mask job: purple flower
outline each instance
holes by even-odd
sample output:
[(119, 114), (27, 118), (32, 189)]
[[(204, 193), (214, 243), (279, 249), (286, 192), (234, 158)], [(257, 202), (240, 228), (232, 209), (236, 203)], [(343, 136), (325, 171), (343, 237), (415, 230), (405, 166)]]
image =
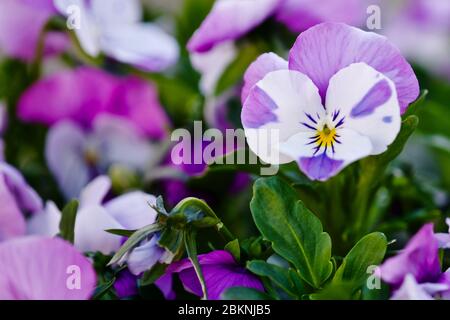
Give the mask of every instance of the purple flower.
[(54, 0), (55, 5), (61, 14), (70, 17), (71, 9), (75, 5), (80, 11), (79, 28), (75, 28), (75, 32), (82, 47), (89, 55), (96, 56), (103, 52), (107, 55), (121, 62), (130, 64), (147, 71), (160, 71), (176, 63), (178, 59), (179, 49), (176, 40), (154, 24), (141, 22), (142, 14), (142, 8), (139, 0), (111, 0), (107, 1), (101, 0)]
[(47, 136), (45, 154), (48, 166), (55, 177), (66, 198), (72, 198), (78, 196), (82, 188), (93, 178), (101, 174), (106, 174), (113, 164), (133, 173), (144, 172), (152, 163), (156, 148), (126, 119), (119, 117), (107, 115), (100, 115), (94, 120), (92, 131), (87, 131), (70, 121), (63, 121), (57, 124), (50, 129)]
[[(51, 0), (0, 0), (0, 51), (4, 52), (9, 56), (25, 60), (30, 62), (35, 56), (40, 34), (45, 24), (56, 11)], [(45, 42), (44, 53), (50, 54), (62, 51), (68, 46), (68, 39), (62, 33), (50, 32), (46, 37)]]
[[(314, 25), (323, 22), (343, 22), (357, 26), (361, 25), (366, 16), (367, 2), (360, 0), (324, 0), (320, 1), (312, 0), (217, 0), (211, 11), (200, 27), (194, 34), (190, 40), (187, 47), (190, 52), (202, 53), (210, 50), (217, 45), (226, 42), (238, 39), (246, 34), (270, 17), (275, 15), (277, 20), (283, 23), (294, 32), (301, 32)], [(233, 20), (233, 24), (228, 22)]]
[[(230, 253), (222, 250), (218, 250), (198, 256), (207, 289), (208, 299), (213, 300), (220, 300), (221, 294), (229, 288), (236, 287), (244, 287), (253, 288), (257, 290), (264, 291), (264, 287), (258, 278), (250, 273), (243, 267), (238, 265)], [(165, 274), (178, 273), (185, 289), (189, 292), (200, 297), (203, 296), (200, 284), (190, 260), (186, 259), (173, 263), (167, 270)]]
[(2, 205), (0, 212), (0, 242), (5, 240), (24, 235), (26, 231), (25, 213), (30, 213), (34, 214), (42, 210), (42, 201), (38, 194), (27, 184), (20, 172), (6, 163), (2, 162), (0, 165), (0, 202)]
[(415, 236), (411, 239), (407, 245), (397, 256), (390, 258), (380, 267), (379, 274), (383, 280), (391, 285), (397, 290), (394, 292), (393, 299), (421, 299), (434, 296), (439, 293), (445, 293), (450, 292), (450, 273), (442, 273), (440, 267), (438, 242), (433, 232), (433, 224), (430, 223), (422, 227)]
[(114, 289), (116, 293), (119, 298), (126, 298), (131, 297), (138, 294), (137, 279), (137, 277), (132, 274), (127, 270), (124, 270), (119, 273), (115, 282), (114, 283)]
[(68, 243), (58, 238), (32, 237), (24, 237), (0, 243), (0, 300), (82, 300), (90, 298), (96, 285), (96, 274), (89, 260)]
[(389, 43), (384, 37), (339, 23), (324, 23), (311, 28), (300, 35), (290, 52), (289, 61), (285, 62), (274, 54), (265, 54), (253, 63), (246, 72), (244, 89), (242, 96), (243, 107), (241, 117), (250, 149), (264, 161), (271, 164), (279, 164), (297, 161), (301, 170), (311, 179), (324, 181), (338, 173), (349, 164), (366, 156), (382, 154), (396, 137), (401, 127), (401, 114), (405, 112), (409, 104), (417, 98), (419, 91), (418, 81), (411, 67), (396, 48)]
[(450, 2), (446, 0), (414, 0), (406, 1), (400, 6), (392, 4), (392, 0), (383, 2), (383, 10), (386, 14), (383, 30), (381, 30), (392, 42), (396, 44), (407, 57), (433, 73), (450, 79), (450, 61), (448, 58), (450, 50)]
[(101, 70), (87, 67), (82, 67), (74, 70), (68, 70), (57, 73), (35, 83), (22, 95), (18, 104), (18, 116), (22, 121), (40, 123), (47, 125), (52, 125), (62, 120), (72, 120), (85, 127), (91, 127), (98, 114), (105, 113), (122, 116), (128, 119), (139, 129), (151, 138), (160, 139), (166, 136), (169, 125), (169, 120), (158, 100), (158, 96), (156, 90), (152, 84), (137, 77), (127, 77), (121, 78), (113, 76)]
[[(122, 244), (122, 237), (104, 231), (110, 229), (115, 229), (136, 230), (155, 222), (157, 213), (150, 207), (149, 203), (155, 204), (156, 200), (154, 196), (138, 191), (128, 193), (108, 201), (103, 202), (111, 186), (111, 181), (107, 176), (102, 176), (97, 178), (84, 188), (80, 195), (80, 205), (77, 213), (77, 217), (75, 227), (75, 244), (76, 248), (83, 252), (94, 252), (99, 251), (105, 254), (109, 254), (118, 250)], [(57, 234), (59, 230), (58, 226), (61, 218), (61, 214), (57, 207), (53, 204), (49, 203), (44, 211), (32, 217), (28, 223), (28, 227), (29, 233), (34, 234), (53, 236)]]

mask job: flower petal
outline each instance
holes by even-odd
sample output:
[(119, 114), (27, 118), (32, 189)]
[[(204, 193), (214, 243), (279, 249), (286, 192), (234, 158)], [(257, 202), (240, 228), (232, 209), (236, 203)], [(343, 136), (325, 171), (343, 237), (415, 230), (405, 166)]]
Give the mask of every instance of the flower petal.
[(280, 70), (269, 73), (252, 88), (243, 106), (241, 118), (250, 149), (264, 161), (272, 164), (287, 163), (293, 159), (279, 154), (279, 144), (284, 142), (292, 136), (299, 132), (311, 132), (316, 129), (307, 123), (311, 121), (315, 122), (325, 117), (325, 111), (322, 105), (317, 89), (309, 78), (299, 72), (287, 70)]
[(170, 125), (170, 121), (162, 105), (160, 104), (157, 90), (154, 84), (137, 77), (127, 77), (122, 79), (110, 100), (107, 110), (109, 113), (127, 118), (139, 129), (143, 131), (149, 137), (155, 139), (162, 139), (166, 137)]
[(396, 138), (401, 128), (401, 115), (394, 83), (388, 78), (371, 67), (364, 63), (356, 63), (342, 69), (331, 78), (328, 89), (326, 99), (326, 107), (329, 115), (339, 114), (343, 119), (343, 127), (353, 130), (360, 134), (369, 138), (374, 149), (369, 153), (375, 155), (384, 152), (387, 148)]
[(208, 51), (218, 44), (225, 41), (237, 39), (244, 35), (252, 29), (260, 24), (271, 15), (279, 4), (279, 0), (217, 0), (211, 11), (203, 22), (198, 30), (193, 35), (188, 44), (188, 50), (191, 52), (204, 52)]
[(34, 189), (29, 186), (22, 175), (18, 170), (11, 166), (5, 163), (0, 163), (0, 171), (3, 175), (6, 183), (9, 189), (14, 196), (18, 205), (20, 209), (30, 213), (34, 213), (42, 210), (43, 206), (43, 201)]
[(109, 0), (105, 2), (104, 0), (90, 0), (90, 8), (95, 19), (99, 24), (103, 25), (111, 23), (116, 24), (129, 23), (127, 24), (135, 23), (139, 22), (142, 17), (142, 6), (140, 0)]
[(135, 275), (139, 275), (146, 271), (150, 269), (160, 260), (163, 255), (165, 250), (157, 244), (158, 238), (154, 236), (151, 240), (142, 245), (138, 246), (131, 251), (127, 259), (127, 264), (129, 269), (131, 273)]
[[(0, 3), (0, 50), (10, 56), (28, 61), (31, 61), (35, 56), (41, 30), (49, 18), (56, 13), (52, 0), (29, 1), (19, 0), (2, 0)], [(67, 38), (61, 33), (52, 33), (46, 40), (44, 51), (46, 53), (52, 53), (59, 52), (67, 47)]]
[(76, 248), (83, 252), (94, 252), (99, 251), (106, 255), (108, 255), (118, 250), (122, 244), (121, 237), (107, 232), (104, 230), (115, 229), (122, 229), (123, 227), (112, 217), (108, 213), (104, 208), (98, 205), (92, 205), (81, 208), (77, 213), (75, 228), (75, 244)]
[(288, 62), (274, 53), (266, 53), (263, 54), (249, 66), (245, 73), (244, 78), (244, 85), (242, 90), (241, 99), (242, 103), (244, 103), (248, 96), (251, 89), (270, 72), (280, 70), (288, 70)]
[(400, 288), (394, 292), (393, 296), (389, 299), (394, 300), (433, 300), (432, 296), (425, 291), (422, 286), (418, 284), (412, 274), (407, 274)]
[(89, 169), (86, 165), (83, 152), (86, 138), (82, 130), (72, 122), (62, 122), (51, 128), (47, 135), (45, 154), (48, 167), (55, 177), (61, 190), (68, 199), (78, 197), (83, 187), (88, 183), (90, 178)]
[(10, 191), (5, 181), (5, 177), (2, 175), (0, 175), (0, 202), (2, 206), (0, 213), (0, 242), (15, 237), (24, 235), (26, 231), (26, 226), (25, 219), (13, 195)]
[(299, 71), (309, 76), (318, 88), (321, 96), (324, 100), (331, 77), (341, 69), (346, 67), (353, 63), (364, 62), (392, 80), (395, 84), (402, 113), (406, 112), (407, 106), (418, 97), (419, 93), (418, 81), (411, 67), (398, 50), (385, 37), (339, 23), (323, 23), (309, 29), (300, 35), (290, 52), (289, 63), (290, 69)]
[(101, 47), (104, 52), (111, 57), (121, 62), (128, 63), (133, 65), (146, 71), (161, 71), (173, 65), (177, 62), (179, 55), (179, 49), (176, 40), (171, 36), (166, 33), (159, 27), (153, 24), (147, 23), (143, 24), (119, 24), (109, 25), (102, 30), (101, 43)]
[(59, 232), (59, 226), (61, 218), (61, 213), (53, 201), (48, 201), (43, 211), (35, 214), (27, 222), (27, 234), (34, 235), (43, 235), (51, 237), (56, 236)]
[(77, 7), (79, 10), (80, 27), (74, 29), (81, 46), (86, 53), (92, 56), (97, 56), (100, 52), (100, 47), (98, 34), (99, 34), (98, 26), (88, 7), (88, 5), (85, 0), (54, 0), (55, 6), (59, 12), (63, 15), (67, 17), (73, 13), (69, 10), (73, 7)]
[(100, 205), (102, 204), (104, 198), (105, 198), (111, 187), (111, 179), (107, 176), (99, 176), (93, 180), (87, 185), (85, 186), (80, 194), (80, 207), (84, 207)]
[(131, 192), (118, 197), (106, 203), (104, 206), (108, 213), (123, 226), (126, 230), (136, 230), (148, 225), (154, 223), (157, 215), (156, 211), (149, 204), (155, 205), (157, 199), (152, 195), (137, 191), (135, 192)]
[(360, 27), (367, 17), (366, 11), (369, 4), (362, 0), (329, 0), (325, 1), (307, 0), (283, 0), (281, 4), (276, 16), (277, 20), (283, 23), (292, 31), (298, 33), (308, 29), (313, 26), (322, 22), (341, 22)]
[(60, 239), (31, 236), (0, 243), (0, 287), (0, 299), (17, 300), (76, 300), (89, 299), (94, 290), (96, 283), (96, 274), (89, 260), (77, 251), (68, 243)]
[(386, 282), (395, 286), (400, 286), (407, 274), (412, 274), (417, 282), (435, 282), (441, 273), (438, 251), (438, 243), (434, 236), (433, 229), (433, 224), (430, 223), (423, 226), (413, 238), (409, 242), (403, 251), (395, 257), (390, 258), (381, 266), (380, 271), (381, 278)]

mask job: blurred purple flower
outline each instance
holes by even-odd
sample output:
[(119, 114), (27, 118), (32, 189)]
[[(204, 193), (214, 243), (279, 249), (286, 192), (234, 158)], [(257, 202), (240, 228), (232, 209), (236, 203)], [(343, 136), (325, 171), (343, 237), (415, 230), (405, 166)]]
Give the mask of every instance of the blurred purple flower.
[[(401, 115), (405, 112), (409, 104), (417, 98), (419, 91), (418, 81), (411, 67), (396, 48), (381, 36), (339, 23), (323, 23), (310, 28), (299, 36), (290, 52), (288, 62), (272, 53), (262, 55), (247, 69), (242, 97), (243, 107), (241, 117), (250, 149), (264, 161), (275, 165), (297, 161), (300, 168), (310, 179), (324, 181), (337, 174), (349, 164), (367, 156), (383, 153), (396, 137), (401, 127)], [(268, 140), (266, 151), (261, 146), (263, 136)], [(269, 137), (273, 130), (277, 130), (279, 137)]]
[(439, 258), (439, 249), (438, 242), (433, 232), (433, 224), (430, 223), (422, 227), (415, 236), (411, 239), (407, 245), (397, 256), (390, 258), (380, 267), (379, 274), (383, 280), (393, 286), (396, 290), (393, 296), (396, 299), (405, 299), (409, 298), (413, 299), (427, 295), (433, 296), (439, 293), (443, 293), (450, 292), (450, 273), (442, 273)]
[(342, 22), (357, 26), (360, 26), (366, 17), (366, 10), (368, 3), (362, 0), (250, 0), (243, 1), (241, 0), (218, 0), (198, 30), (194, 33), (187, 46), (191, 53), (195, 52), (200, 53), (208, 51), (217, 45), (225, 42), (238, 39), (246, 34), (270, 17), (275, 15), (277, 20), (283, 23), (294, 32), (301, 32), (314, 25), (323, 22)]
[[(31, 61), (35, 56), (40, 34), (45, 24), (51, 16), (57, 14), (56, 9), (54, 8), (52, 0), (0, 0), (0, 52), (3, 51), (9, 56), (29, 61)], [(46, 37), (45, 42), (44, 53), (49, 54), (60, 52), (67, 48), (68, 44), (68, 39), (63, 33), (51, 32)]]
[(396, 6), (389, 0), (384, 0), (382, 9), (386, 16), (383, 29), (380, 31), (384, 34), (395, 44), (399, 47), (403, 54), (429, 71), (433, 73), (450, 79), (450, 2), (447, 0), (412, 0), (403, 2), (400, 6)]
[(42, 210), (42, 201), (38, 194), (27, 184), (20, 172), (11, 166), (1, 161), (0, 166), (0, 203), (2, 204), (2, 208), (0, 211), (0, 242), (5, 240), (24, 235), (26, 231), (25, 213), (32, 213), (34, 214)]
[(85, 185), (92, 179), (101, 174), (106, 174), (111, 166), (119, 166), (133, 173), (144, 172), (147, 168), (151, 167), (156, 147), (149, 142), (125, 118), (107, 115), (99, 115), (94, 122), (92, 131), (86, 131), (71, 121), (64, 121), (57, 124), (50, 129), (47, 136), (45, 155), (49, 169), (53, 174), (65, 196), (69, 199), (77, 196)]
[(160, 139), (166, 136), (169, 125), (169, 120), (158, 100), (158, 96), (156, 90), (152, 84), (137, 77), (128, 77), (122, 78), (111, 75), (101, 70), (87, 67), (82, 67), (77, 69), (63, 71), (43, 79), (32, 85), (22, 96), (18, 104), (18, 115), (21, 120), (28, 122), (35, 122), (47, 125), (52, 125), (62, 120), (72, 120), (85, 127), (91, 127), (97, 115), (104, 113), (122, 116), (128, 119), (139, 129), (151, 138)]
[(154, 24), (141, 22), (142, 14), (142, 8), (139, 0), (63, 0), (55, 0), (54, 2), (60, 13), (66, 16), (70, 15), (70, 8), (76, 6), (80, 11), (79, 28), (75, 28), (75, 32), (82, 47), (89, 55), (96, 56), (103, 52), (107, 55), (121, 62), (133, 65), (147, 71), (160, 71), (176, 63), (178, 59), (179, 51), (178, 45), (175, 39), (164, 32), (161, 28)]
[(84, 300), (90, 298), (95, 288), (96, 282), (96, 274), (89, 260), (68, 243), (61, 239), (31, 236), (15, 239), (0, 243), (0, 300)]
[[(206, 254), (199, 255), (198, 257), (202, 272), (204, 277), (208, 295), (208, 299), (213, 300), (220, 300), (223, 292), (232, 287), (245, 287), (252, 288), (257, 290), (264, 291), (264, 288), (260, 280), (249, 272), (243, 267), (237, 264), (233, 257), (229, 252), (221, 250), (217, 250)], [(166, 276), (174, 273), (178, 273), (185, 289), (197, 296), (203, 297), (201, 286), (191, 262), (189, 259), (184, 259), (169, 266), (166, 272)]]
[[(122, 244), (122, 237), (107, 232), (104, 230), (115, 229), (136, 230), (150, 224), (154, 223), (156, 216), (156, 212), (150, 207), (149, 203), (155, 204), (156, 200), (154, 196), (138, 191), (128, 193), (108, 201), (104, 203), (104, 200), (111, 187), (111, 181), (107, 176), (102, 176), (97, 178), (84, 188), (80, 195), (80, 205), (77, 214), (75, 229), (75, 247), (82, 252), (94, 252), (99, 251), (105, 254), (109, 254), (118, 250)], [(33, 234), (52, 236), (56, 235), (59, 231), (58, 225), (61, 218), (61, 214), (54, 204), (49, 203), (44, 211), (33, 216), (28, 223), (28, 233)]]

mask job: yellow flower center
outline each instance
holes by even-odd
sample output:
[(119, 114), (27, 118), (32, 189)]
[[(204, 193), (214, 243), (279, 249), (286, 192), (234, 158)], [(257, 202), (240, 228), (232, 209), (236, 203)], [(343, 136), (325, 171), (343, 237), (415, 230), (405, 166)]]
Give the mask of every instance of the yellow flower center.
[(317, 132), (317, 146), (321, 147), (323, 146), (329, 148), (327, 147), (332, 147), (336, 140), (336, 128), (330, 129), (326, 124), (321, 131), (319, 129)]

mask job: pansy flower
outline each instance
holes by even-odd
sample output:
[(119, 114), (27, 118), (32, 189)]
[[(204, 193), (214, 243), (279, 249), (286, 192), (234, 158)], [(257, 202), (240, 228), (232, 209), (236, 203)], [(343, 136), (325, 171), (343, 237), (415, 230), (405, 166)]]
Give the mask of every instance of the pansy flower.
[(153, 84), (140, 78), (131, 76), (125, 77), (117, 77), (99, 69), (88, 67), (82, 67), (72, 70), (64, 70), (48, 76), (36, 82), (23, 93), (18, 103), (17, 112), (20, 119), (25, 122), (40, 123), (50, 126), (62, 120), (72, 120), (84, 127), (91, 128), (96, 116), (103, 113), (124, 117), (130, 121), (147, 136), (154, 139), (160, 139), (166, 137), (169, 124), (169, 119), (159, 101), (157, 92)]
[(98, 175), (105, 174), (114, 166), (119, 167), (132, 174), (143, 172), (153, 164), (157, 148), (147, 140), (143, 134), (124, 118), (107, 115), (101, 115), (95, 118), (92, 130), (86, 130), (71, 121), (64, 121), (57, 124), (48, 131), (46, 142), (45, 155), (49, 169), (53, 174), (65, 196), (69, 199), (77, 196), (85, 185)]
[(33, 236), (27, 236), (0, 243), (0, 300), (86, 300), (90, 298), (94, 291), (96, 283), (96, 274), (91, 262), (67, 242), (61, 239)]
[(283, 23), (294, 32), (300, 32), (320, 22), (343, 22), (358, 26), (365, 20), (367, 4), (364, 0), (264, 0), (216, 0), (212, 9), (199, 28), (192, 36), (187, 46), (189, 51), (199, 53), (206, 52), (218, 45), (238, 39), (246, 34), (269, 18), (275, 16), (277, 20)]
[(396, 48), (384, 37), (339, 23), (324, 23), (311, 28), (300, 35), (291, 50), (288, 63), (274, 54), (265, 54), (253, 63), (246, 72), (242, 98), (243, 106), (241, 117), (250, 149), (264, 161), (274, 165), (296, 161), (301, 169), (310, 179), (323, 181), (335, 175), (350, 163), (367, 156), (381, 154), (394, 141), (401, 127), (401, 115), (419, 94), (418, 81), (411, 67)]
[(75, 32), (81, 45), (85, 52), (92, 56), (96, 56), (103, 52), (108, 56), (124, 63), (130, 64), (147, 71), (160, 71), (176, 63), (178, 59), (179, 51), (176, 40), (155, 24), (141, 22), (142, 14), (142, 8), (139, 0), (54, 0), (55, 5), (61, 14), (70, 17), (71, 9), (77, 8), (79, 13), (79, 26), (75, 26)]
[(433, 224), (430, 223), (422, 227), (412, 239), (408, 243), (406, 247), (397, 255), (385, 261), (379, 270), (379, 274), (384, 281), (392, 286), (395, 290), (393, 297), (395, 299), (414, 299), (427, 296), (430, 298), (439, 294), (450, 294), (450, 272), (441, 272), (439, 256), (439, 244), (433, 232)]
[[(204, 277), (207, 290), (208, 299), (213, 300), (220, 300), (222, 294), (228, 289), (234, 287), (243, 287), (252, 288), (260, 291), (264, 291), (264, 287), (259, 279), (250, 273), (243, 267), (239, 265), (228, 251), (220, 250), (216, 250), (209, 253), (198, 256), (199, 263)], [(167, 269), (165, 277), (174, 273), (178, 274), (185, 289), (189, 292), (197, 296), (202, 297), (203, 295), (200, 283), (192, 264), (188, 258), (174, 263)]]
[[(111, 187), (111, 182), (109, 178), (105, 176), (100, 176), (94, 180), (84, 188), (80, 195), (80, 202), (75, 227), (75, 243), (76, 248), (83, 252), (94, 252), (99, 251), (105, 254), (110, 254), (117, 251), (123, 242), (122, 237), (107, 232), (104, 230), (115, 229), (136, 230), (150, 224), (154, 223), (156, 216), (156, 212), (150, 207), (149, 203), (154, 204), (156, 200), (154, 196), (139, 191), (131, 192), (109, 200), (104, 201)], [(28, 222), (28, 233), (35, 234), (53, 236), (59, 232), (59, 224), (61, 217), (61, 213), (53, 203), (49, 202), (44, 211), (33, 216)]]

